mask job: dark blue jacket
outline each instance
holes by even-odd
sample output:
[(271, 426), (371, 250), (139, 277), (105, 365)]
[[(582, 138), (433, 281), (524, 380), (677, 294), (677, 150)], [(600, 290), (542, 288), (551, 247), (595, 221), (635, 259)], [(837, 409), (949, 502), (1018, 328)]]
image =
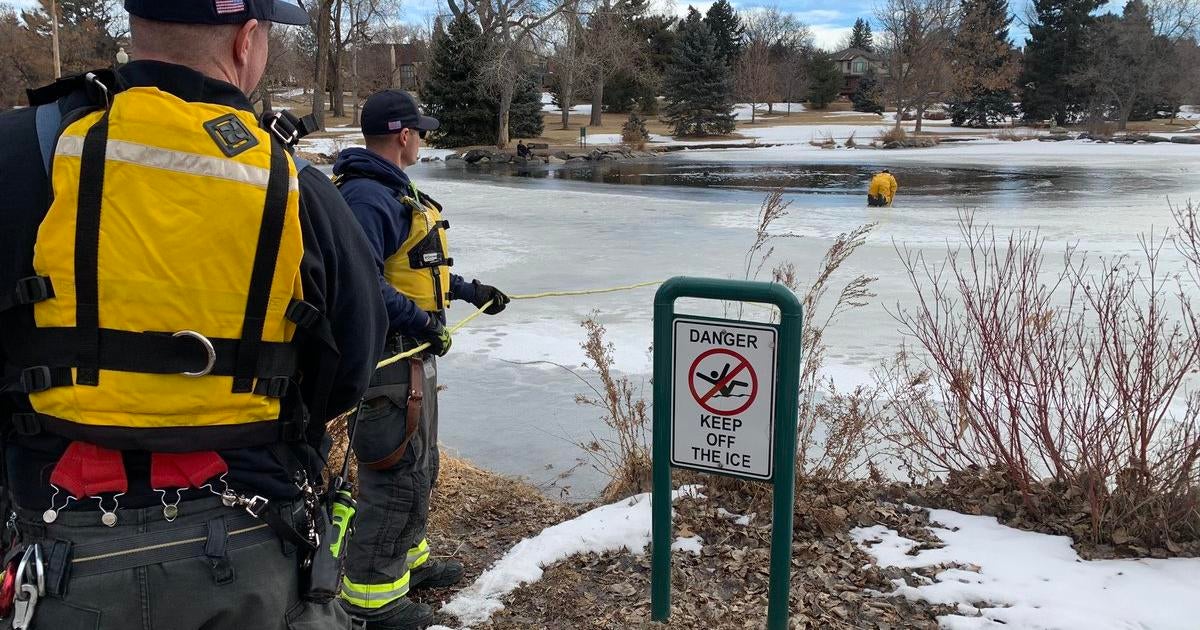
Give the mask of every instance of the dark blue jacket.
[[(356, 147), (342, 150), (333, 167), (334, 174), (348, 176), (340, 186), (341, 193), (362, 227), (372, 248), (380, 285), (393, 332), (412, 336), (428, 325), (428, 317), (412, 300), (400, 293), (388, 283), (384, 275), (385, 261), (398, 251), (408, 236), (411, 223), (411, 210), (399, 200), (405, 196), (417, 197), (414, 187), (406, 174), (396, 165), (368, 149)], [(451, 274), (450, 290), (453, 298), (474, 303), (478, 282), (467, 282), (459, 275)]]

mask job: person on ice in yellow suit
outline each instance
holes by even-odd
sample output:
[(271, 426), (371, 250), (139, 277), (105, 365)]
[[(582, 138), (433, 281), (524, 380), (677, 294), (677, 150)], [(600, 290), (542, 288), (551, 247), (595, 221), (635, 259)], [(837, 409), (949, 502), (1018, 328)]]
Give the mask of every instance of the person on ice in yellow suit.
[(868, 193), (868, 205), (872, 207), (884, 207), (891, 206), (896, 192), (898, 188), (897, 181), (888, 169), (883, 169), (880, 173), (876, 174), (871, 180)]

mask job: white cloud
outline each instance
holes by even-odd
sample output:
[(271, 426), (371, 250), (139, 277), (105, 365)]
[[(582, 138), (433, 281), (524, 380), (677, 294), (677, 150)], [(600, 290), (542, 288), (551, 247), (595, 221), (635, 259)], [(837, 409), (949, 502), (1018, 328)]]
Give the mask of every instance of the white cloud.
[(814, 9), (810, 10), (800, 11), (794, 13), (797, 19), (805, 23), (822, 23), (827, 24), (833, 22), (840, 21), (843, 16), (841, 11), (829, 9)]
[(704, 0), (693, 2), (689, 2), (685, 0), (676, 0), (674, 3), (674, 14), (682, 18), (687, 16), (689, 6), (696, 8), (702, 16), (706, 14), (708, 10), (716, 0)]
[(814, 37), (814, 41), (817, 46), (831, 52), (838, 50), (851, 31), (852, 27), (827, 24), (811, 24), (809, 27)]

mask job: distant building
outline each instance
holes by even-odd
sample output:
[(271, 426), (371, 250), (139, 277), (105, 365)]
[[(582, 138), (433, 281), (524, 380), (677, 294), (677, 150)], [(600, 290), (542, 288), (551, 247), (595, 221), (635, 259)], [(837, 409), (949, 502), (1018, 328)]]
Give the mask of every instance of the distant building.
[(853, 47), (834, 53), (833, 58), (844, 78), (844, 82), (840, 95), (848, 97), (855, 92), (861, 79), (871, 72), (882, 73), (883, 69), (883, 59), (881, 55), (858, 48)]
[(361, 90), (367, 94), (384, 89), (402, 89), (410, 91), (418, 90), (421, 67), (425, 62), (427, 49), (425, 42), (411, 42), (402, 44), (369, 44), (359, 51), (357, 59)]

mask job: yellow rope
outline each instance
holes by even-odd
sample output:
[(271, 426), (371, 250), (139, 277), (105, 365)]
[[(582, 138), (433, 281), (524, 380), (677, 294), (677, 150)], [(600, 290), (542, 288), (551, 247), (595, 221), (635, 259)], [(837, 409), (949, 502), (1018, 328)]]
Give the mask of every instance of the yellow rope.
[[(660, 284), (664, 281), (650, 281), (635, 284), (606, 288), (582, 290), (553, 291), (529, 294), (509, 295), (511, 300), (525, 300), (555, 297), (589, 295), (616, 292), (637, 289)], [(382, 368), (415, 355), (429, 348), (431, 344), (427, 342), (412, 349), (398, 354), (383, 360), (377, 364), (377, 369)], [(488, 301), (474, 312), (469, 315), (449, 328), (451, 334), (455, 333), (482, 314), (485, 309), (492, 305), (493, 301)]]

